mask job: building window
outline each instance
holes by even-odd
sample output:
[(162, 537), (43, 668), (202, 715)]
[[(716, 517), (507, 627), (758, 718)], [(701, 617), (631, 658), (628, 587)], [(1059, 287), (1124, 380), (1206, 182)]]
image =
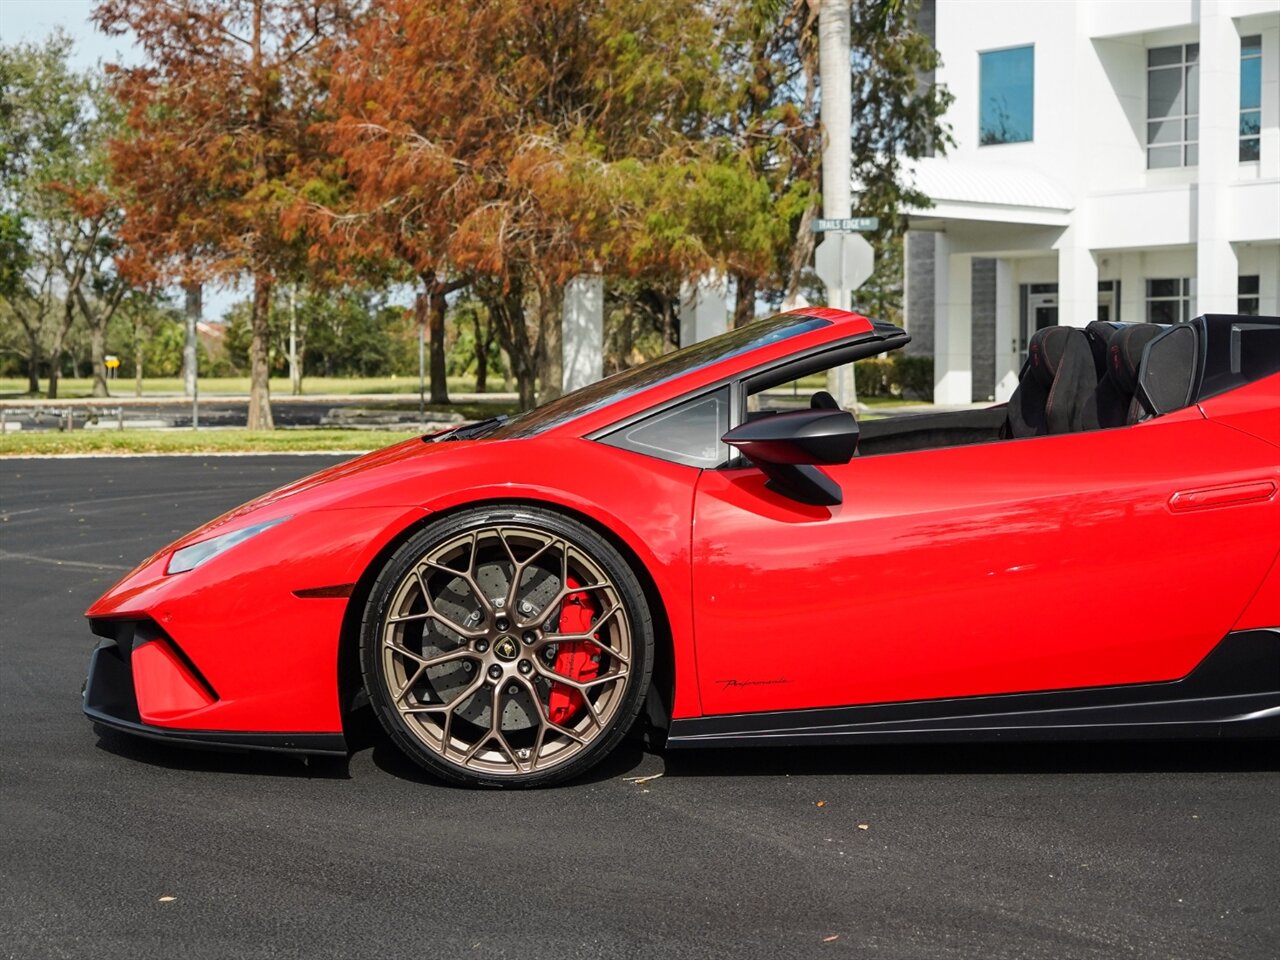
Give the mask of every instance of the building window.
[(1258, 316), (1260, 312), (1259, 275), (1238, 276), (1238, 292), (1237, 311), (1238, 315)]
[(1198, 165), (1198, 43), (1148, 49), (1147, 167), (1151, 169)]
[(1239, 149), (1240, 162), (1260, 160), (1261, 97), (1262, 54), (1260, 34), (1241, 38)]
[(1031, 141), (1033, 137), (1034, 117), (1034, 46), (1016, 48), (980, 53), (980, 145), (989, 145)]
[(1195, 291), (1195, 280), (1190, 278), (1173, 278), (1169, 279), (1147, 279), (1146, 284), (1146, 322), (1166, 324), (1186, 321), (1190, 320), (1191, 301)]
[(1119, 321), (1121, 280), (1104, 280), (1098, 282), (1098, 293), (1097, 320), (1114, 322)]

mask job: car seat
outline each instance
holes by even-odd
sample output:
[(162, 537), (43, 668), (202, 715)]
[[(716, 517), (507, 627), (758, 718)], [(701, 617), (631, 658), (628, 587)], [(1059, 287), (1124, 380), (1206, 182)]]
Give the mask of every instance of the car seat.
[(1098, 424), (1095, 402), (1097, 379), (1091, 350), (1083, 329), (1053, 325), (1038, 331), (1031, 338), (1027, 363), (1019, 383), (1008, 404), (1006, 431), (1009, 437), (1016, 438), (1061, 434), (1096, 428)]
[(1138, 422), (1146, 412), (1136, 394), (1143, 353), (1147, 344), (1166, 329), (1161, 325), (1144, 323), (1123, 327), (1112, 334), (1107, 346), (1107, 375), (1097, 384), (1096, 409), (1099, 426), (1105, 428), (1129, 425)]

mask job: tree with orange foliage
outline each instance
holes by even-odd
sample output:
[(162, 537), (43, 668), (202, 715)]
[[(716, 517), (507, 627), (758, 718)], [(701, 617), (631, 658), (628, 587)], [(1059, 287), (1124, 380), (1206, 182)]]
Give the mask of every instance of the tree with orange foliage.
[(435, 317), (443, 318), (443, 288), (462, 277), (474, 280), (513, 367), (523, 407), (535, 403), (535, 380), (541, 375), (541, 400), (560, 390), (560, 312), (563, 283), (582, 271), (627, 273), (674, 260), (688, 273), (708, 268), (710, 257), (686, 236), (650, 231), (648, 187), (679, 188), (678, 178), (651, 172), (679, 168), (698, 147), (680, 126), (684, 118), (703, 109), (714, 80), (713, 24), (701, 0), (500, 0), (461, 4), (447, 0), (385, 0), (373, 9), (334, 68), (325, 133), (342, 164), (347, 190), (318, 214), (325, 243), (341, 241), (356, 258), (376, 253), (400, 260), (419, 277)]
[(312, 129), (322, 89), (320, 79), (327, 39), (349, 30), (352, 4), (346, 0), (101, 0), (93, 18), (107, 34), (130, 32), (147, 57), (140, 67), (110, 66), (114, 92), (126, 109), (126, 133), (109, 145), (115, 184), (122, 195), (126, 213), (121, 235), (129, 250), (131, 271), (141, 280), (162, 279), (190, 284), (252, 276), (253, 294), (249, 429), (270, 429), (273, 424), (269, 399), (268, 320), (273, 284), (300, 271), (306, 249), (284, 226), (284, 215), (322, 157)]

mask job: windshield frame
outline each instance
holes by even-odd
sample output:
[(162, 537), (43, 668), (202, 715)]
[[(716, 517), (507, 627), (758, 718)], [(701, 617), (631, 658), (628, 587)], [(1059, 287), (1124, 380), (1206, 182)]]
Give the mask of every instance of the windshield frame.
[(737, 356), (832, 326), (832, 320), (803, 313), (785, 313), (762, 319), (707, 340), (701, 341), (583, 387), (511, 418), (482, 436), (486, 439), (527, 439), (559, 427), (613, 404)]

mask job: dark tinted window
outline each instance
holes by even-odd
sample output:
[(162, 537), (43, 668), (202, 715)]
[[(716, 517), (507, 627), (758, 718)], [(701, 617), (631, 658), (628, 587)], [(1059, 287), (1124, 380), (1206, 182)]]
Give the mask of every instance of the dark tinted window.
[(507, 421), (488, 436), (494, 439), (521, 438), (530, 437), (655, 385), (742, 353), (827, 326), (831, 321), (800, 315), (778, 315), (755, 322), (658, 358), (639, 367), (624, 371), (568, 394)]
[(729, 390), (726, 386), (712, 393), (693, 399), (651, 415), (640, 421), (619, 429), (600, 440), (609, 445), (673, 462), (703, 468), (716, 467), (727, 460), (727, 449), (720, 439), (729, 430)]

